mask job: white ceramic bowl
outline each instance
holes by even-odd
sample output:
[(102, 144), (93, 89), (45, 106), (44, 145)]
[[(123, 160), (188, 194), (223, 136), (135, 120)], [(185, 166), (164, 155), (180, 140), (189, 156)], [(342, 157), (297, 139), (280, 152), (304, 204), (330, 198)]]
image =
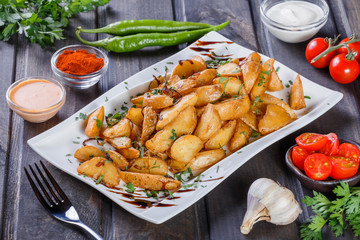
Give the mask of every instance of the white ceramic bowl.
[(269, 9), (275, 5), (285, 2), (294, 1), (299, 1), (297, 0), (265, 0), (260, 4), (260, 9), (261, 19), (263, 23), (272, 34), (279, 39), (285, 42), (291, 43), (295, 43), (302, 42), (308, 40), (314, 36), (326, 23), (328, 19), (329, 12), (329, 8), (325, 0), (302, 0), (308, 2), (315, 4), (321, 8), (323, 12), (323, 16), (318, 21), (310, 23), (305, 25), (297, 26), (290, 26), (271, 20), (266, 14)]

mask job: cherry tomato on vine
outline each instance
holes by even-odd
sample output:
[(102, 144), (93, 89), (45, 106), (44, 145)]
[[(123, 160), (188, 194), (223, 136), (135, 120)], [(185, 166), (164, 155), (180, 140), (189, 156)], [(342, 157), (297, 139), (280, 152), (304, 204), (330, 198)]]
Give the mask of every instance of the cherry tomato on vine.
[(358, 161), (359, 163), (360, 159), (360, 151), (355, 145), (348, 143), (343, 143), (339, 146), (339, 150), (338, 155), (350, 158), (352, 158)]
[[(349, 49), (355, 52), (356, 50), (357, 54), (355, 57), (355, 58), (360, 65), (360, 42), (356, 42), (348, 44)], [(342, 53), (346, 54), (348, 53), (348, 49), (347, 50), (346, 46), (337, 49), (337, 54), (341, 54)], [(345, 38), (338, 44), (341, 44), (345, 42), (349, 41), (349, 38)]]
[(328, 67), (331, 60), (336, 54), (336, 51), (333, 51), (327, 54), (319, 59), (313, 63), (311, 63), (311, 60), (323, 52), (329, 47), (329, 43), (327, 39), (323, 38), (315, 38), (308, 43), (305, 53), (306, 58), (309, 63), (316, 68), (323, 68)]
[(330, 133), (325, 136), (329, 139), (328, 140), (324, 147), (319, 150), (319, 153), (322, 153), (328, 156), (336, 155), (338, 153), (339, 143), (338, 136), (334, 133)]
[(301, 147), (309, 151), (313, 151), (318, 150), (324, 147), (328, 140), (328, 139), (325, 135), (314, 133), (304, 133), (295, 138), (296, 143)]
[(340, 83), (345, 84), (353, 82), (358, 76), (360, 71), (360, 67), (358, 63), (355, 59), (348, 59), (346, 54), (341, 54), (337, 55), (331, 60), (329, 68), (331, 77), (337, 82)]
[(300, 170), (304, 171), (304, 162), (306, 158), (309, 154), (307, 150), (304, 149), (299, 146), (295, 146), (292, 151), (292, 160), (296, 167), (298, 167)]
[(305, 160), (304, 163), (304, 168), (306, 175), (312, 179), (317, 180), (323, 180), (329, 177), (331, 173), (332, 169), (332, 164), (330, 160), (326, 155), (318, 153), (317, 153), (309, 155)]
[(354, 176), (357, 172), (359, 167), (359, 163), (357, 160), (350, 158), (342, 156), (330, 156), (330, 159), (332, 166), (330, 177), (337, 180), (346, 179)]

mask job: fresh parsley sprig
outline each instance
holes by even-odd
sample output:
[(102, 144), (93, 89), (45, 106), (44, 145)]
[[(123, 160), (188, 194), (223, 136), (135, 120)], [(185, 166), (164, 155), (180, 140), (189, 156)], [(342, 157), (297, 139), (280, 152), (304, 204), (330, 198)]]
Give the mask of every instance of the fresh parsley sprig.
[(300, 232), (301, 239), (306, 239), (321, 240), (321, 229), (327, 224), (330, 226), (336, 237), (341, 236), (348, 225), (352, 228), (355, 237), (360, 236), (360, 187), (349, 187), (348, 183), (341, 182), (333, 191), (337, 198), (332, 201), (322, 194), (314, 191), (314, 197), (307, 196), (302, 200), (307, 206), (311, 206), (316, 215), (312, 217), (300, 227)]
[(110, 0), (46, 0), (0, 0), (0, 40), (4, 41), (8, 41), (11, 37), (17, 33), (23, 35), (32, 43), (37, 43), (44, 47), (47, 45), (52, 46), (56, 38), (58, 40), (64, 39), (63, 30), (67, 27), (70, 17), (79, 13), (91, 11), (96, 7), (106, 5)]

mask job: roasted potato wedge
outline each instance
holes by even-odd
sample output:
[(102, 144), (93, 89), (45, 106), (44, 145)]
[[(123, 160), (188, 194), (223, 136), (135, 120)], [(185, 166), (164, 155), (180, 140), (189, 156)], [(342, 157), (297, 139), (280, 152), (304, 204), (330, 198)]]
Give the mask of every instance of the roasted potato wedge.
[(158, 175), (148, 174), (143, 173), (125, 172), (120, 172), (120, 177), (127, 185), (130, 181), (135, 187), (145, 188), (144, 189), (157, 191), (162, 190), (169, 190), (171, 191), (179, 189), (181, 185), (181, 182), (177, 180), (170, 178)]
[(132, 128), (131, 129), (130, 139), (133, 141), (141, 141), (142, 128), (135, 124), (134, 125), (131, 121)]
[(174, 159), (168, 159), (167, 161), (169, 168), (170, 166), (170, 170), (172, 173), (176, 173), (179, 172), (187, 167), (188, 163), (178, 161)]
[(239, 78), (233, 77), (220, 77), (213, 80), (214, 85), (215, 84), (222, 84), (224, 87), (224, 92), (226, 96), (244, 95), (248, 94), (247, 93), (245, 89), (244, 84)]
[(100, 133), (104, 118), (104, 107), (102, 106), (89, 115), (87, 119), (87, 124), (85, 130), (85, 135), (89, 137), (90, 138), (92, 138), (100, 136)]
[(81, 163), (82, 162), (89, 160), (94, 157), (105, 157), (105, 155), (101, 150), (94, 146), (85, 146), (78, 149), (77, 150), (74, 154), (74, 157), (78, 159)]
[(205, 149), (208, 150), (217, 149), (221, 148), (229, 142), (235, 131), (236, 124), (236, 120), (231, 120), (233, 121), (230, 121), (224, 126), (215, 133), (205, 144)]
[(296, 113), (293, 110), (287, 103), (276, 97), (266, 93), (265, 93), (261, 95), (260, 98), (261, 99), (263, 104), (274, 104), (279, 106), (285, 109), (288, 114), (289, 114), (292, 119), (296, 119), (297, 117)]
[(90, 177), (96, 180), (100, 179), (101, 177), (101, 181), (107, 186), (110, 187), (114, 187), (118, 185), (120, 181), (120, 178), (118, 170), (114, 164), (115, 163), (109, 162), (108, 162), (106, 158), (100, 157), (95, 157), (90, 160), (83, 163), (77, 168), (77, 172), (80, 174)]
[(239, 65), (235, 63), (230, 63), (232, 62), (228, 63), (227, 63), (221, 66), (217, 69), (217, 73), (220, 74), (221, 77), (237, 77), (242, 76), (242, 71)]
[(177, 118), (163, 129), (159, 131), (150, 139), (145, 144), (147, 149), (154, 153), (163, 153), (170, 148), (174, 140), (174, 133), (178, 137), (188, 134), (192, 134), (197, 124), (197, 119), (195, 107), (189, 106), (180, 113)]
[(130, 148), (123, 148), (118, 150), (120, 154), (124, 156), (127, 159), (132, 160), (130, 159), (135, 159), (140, 157), (140, 152), (139, 150), (132, 147)]
[(248, 112), (239, 118), (243, 121), (243, 122), (247, 124), (248, 126), (256, 131), (258, 131), (258, 121), (256, 115), (252, 112), (248, 111), (250, 112)]
[(189, 93), (194, 91), (196, 86), (198, 85), (197, 80), (189, 79), (183, 79), (179, 81), (178, 81), (175, 83), (170, 85), (170, 88), (174, 89), (177, 92), (182, 95), (185, 95)]
[(204, 113), (201, 116), (198, 124), (194, 134), (195, 135), (205, 142), (206, 141), (221, 128), (221, 120), (218, 112), (213, 104), (208, 104), (205, 109)]
[(217, 74), (217, 73), (216, 69), (207, 69), (197, 73), (193, 74), (192, 76), (187, 79), (192, 79), (197, 81), (197, 86), (200, 86), (211, 85), (214, 78), (216, 78)]
[(186, 135), (177, 139), (173, 144), (171, 148), (171, 157), (177, 161), (181, 162), (186, 163), (190, 162), (195, 156), (203, 147), (203, 143), (201, 139), (198, 137), (194, 135)]
[(139, 158), (132, 161), (129, 169), (127, 170), (130, 172), (147, 173), (152, 174), (165, 176), (168, 172), (168, 167), (167, 163), (163, 160), (159, 158), (153, 157), (142, 157), (144, 158)]
[(157, 115), (155, 111), (150, 107), (145, 107), (143, 111), (144, 115), (143, 125), (142, 129), (141, 140), (141, 144), (144, 145), (147, 140), (148, 140), (150, 136), (154, 131), (156, 126), (157, 120)]
[(224, 91), (224, 86), (221, 84), (215, 84), (213, 85), (203, 86), (196, 89), (195, 93), (199, 96), (195, 105), (197, 107), (203, 106), (209, 103), (216, 101), (220, 99)]
[(231, 139), (229, 143), (229, 150), (232, 152), (234, 152), (238, 150), (245, 145), (250, 137), (251, 133), (251, 130), (249, 126), (241, 120), (237, 118), (236, 123), (235, 132)]
[(272, 70), (270, 76), (269, 83), (267, 89), (269, 91), (279, 91), (283, 89), (284, 87), (274, 67), (272, 67)]
[(231, 99), (223, 101), (214, 105), (220, 116), (221, 120), (232, 120), (237, 119), (245, 114), (249, 111), (250, 107), (250, 100), (248, 96), (247, 95), (245, 96)]
[(303, 90), (302, 83), (301, 78), (300, 80), (300, 75), (297, 75), (297, 77), (292, 86), (291, 85), (290, 100), (290, 107), (293, 109), (298, 110), (306, 107)]
[(267, 60), (262, 66), (262, 70), (259, 75), (259, 76), (250, 92), (250, 96), (252, 101), (254, 101), (256, 98), (257, 97), (263, 94), (266, 90), (269, 84), (269, 81), (270, 77), (273, 67), (272, 67), (275, 60), (271, 58), (272, 59)]
[(126, 170), (129, 165), (129, 163), (124, 156), (123, 156), (119, 153), (113, 150), (109, 150), (108, 152), (107, 150), (107, 154), (112, 161), (113, 159), (114, 164), (121, 170)]
[(142, 106), (152, 107), (154, 109), (163, 109), (169, 107), (173, 105), (173, 98), (167, 95), (161, 95), (145, 94)]
[(135, 105), (137, 108), (141, 108), (143, 107), (144, 95), (139, 95), (141, 96), (137, 96), (130, 99), (131, 103)]
[(192, 159), (190, 163), (182, 171), (186, 170), (186, 168), (190, 167), (195, 177), (204, 171), (224, 158), (225, 154), (225, 152), (221, 149), (214, 149), (216, 150), (211, 150), (200, 152), (196, 155), (194, 159)]
[(107, 127), (103, 132), (102, 135), (106, 138), (114, 138), (121, 137), (125, 136), (130, 137), (131, 133), (131, 129), (132, 127), (129, 119), (125, 118), (122, 118), (118, 123), (111, 127)]
[(130, 148), (131, 146), (131, 139), (127, 137), (119, 137), (115, 138), (107, 139), (107, 140), (114, 148), (119, 149), (126, 148)]
[(253, 87), (261, 72), (262, 68), (260, 62), (259, 63), (254, 61), (247, 61), (246, 63), (241, 66), (245, 88), (248, 94), (249, 93), (250, 93)]
[(198, 97), (196, 93), (192, 93), (185, 96), (175, 105), (169, 108), (163, 110), (159, 115), (159, 120), (158, 120), (156, 128), (157, 130), (162, 129), (168, 124), (174, 120), (179, 114), (182, 111), (189, 106), (193, 106), (196, 104)]
[(243, 61), (245, 62), (252, 61), (256, 62), (260, 64), (261, 62), (261, 56), (256, 52), (254, 52), (247, 56), (246, 59)]
[(259, 127), (259, 132), (263, 135), (265, 135), (277, 130), (288, 124), (293, 120), (286, 111), (285, 109), (277, 105), (272, 104), (268, 104), (266, 112), (263, 118), (259, 120), (258, 129)]
[(142, 124), (143, 119), (142, 108), (137, 108), (131, 107), (128, 111), (126, 118), (128, 119), (135, 124), (139, 126), (143, 125)]
[(193, 58), (189, 60), (179, 61), (179, 64), (174, 67), (171, 77), (175, 76), (176, 75), (183, 79), (189, 77), (195, 73), (205, 70), (207, 68), (206, 65), (205, 61), (199, 56), (194, 56)]
[[(171, 84), (175, 84), (175, 83), (182, 80), (178, 75), (173, 75), (175, 76), (171, 76), (172, 77), (168, 80), (168, 84), (173, 85)], [(171, 75), (167, 75), (169, 76)]]

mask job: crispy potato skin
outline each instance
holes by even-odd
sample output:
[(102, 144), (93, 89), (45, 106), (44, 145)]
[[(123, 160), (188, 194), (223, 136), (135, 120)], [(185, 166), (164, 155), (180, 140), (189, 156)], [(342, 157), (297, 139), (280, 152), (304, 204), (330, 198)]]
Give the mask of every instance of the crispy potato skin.
[(235, 131), (236, 124), (236, 120), (232, 120), (227, 123), (212, 136), (205, 144), (205, 149), (208, 150), (217, 149), (221, 148), (227, 144), (229, 142)]
[(148, 174), (142, 173), (124, 172), (120, 172), (120, 177), (127, 185), (130, 181), (135, 187), (140, 187), (145, 189), (157, 191), (162, 190), (176, 190), (180, 188), (181, 184), (181, 182), (177, 180), (162, 176), (158, 175)]
[(219, 103), (215, 104), (214, 103), (215, 108), (218, 112), (221, 120), (233, 120), (237, 119), (245, 114), (249, 111), (251, 103), (249, 98), (247, 95), (240, 98), (235, 98), (223, 101)]
[(166, 95), (164, 95), (158, 94), (160, 95), (145, 94), (142, 105), (145, 106), (150, 107), (154, 109), (163, 109), (169, 107), (173, 105), (173, 100), (170, 96)]
[(137, 149), (130, 147), (131, 148), (126, 148), (118, 149), (119, 153), (125, 157), (126, 159), (130, 160), (135, 159), (140, 157), (140, 151)]
[(81, 163), (82, 162), (89, 160), (94, 157), (105, 157), (105, 155), (101, 150), (94, 146), (85, 146), (78, 149), (77, 150), (74, 154), (74, 157), (78, 159)]
[(219, 84), (219, 83), (223, 85), (224, 89), (225, 96), (248, 95), (245, 89), (243, 81), (238, 78), (234, 77), (220, 77), (213, 80), (214, 85), (215, 84)]
[(272, 58), (268, 60), (262, 65), (262, 70), (259, 75), (252, 89), (251, 88), (250, 96), (253, 101), (259, 96), (265, 93), (266, 89), (268, 88), (270, 76), (272, 71), (274, 60)]
[(234, 152), (238, 150), (245, 145), (250, 137), (251, 133), (251, 130), (249, 126), (241, 120), (237, 118), (236, 123), (235, 132), (231, 139), (229, 143), (229, 150), (232, 152)]
[(217, 74), (217, 73), (216, 69), (207, 69), (197, 73), (196, 73), (189, 77), (188, 79), (191, 79), (196, 80), (197, 84), (197, 86), (200, 86), (211, 85), (214, 78), (216, 78)]
[(260, 64), (260, 62), (251, 61), (247, 61), (246, 63), (242, 65), (241, 70), (242, 68), (243, 79), (246, 91), (248, 92), (246, 93), (250, 93), (253, 87), (261, 72), (262, 68)]
[(113, 160), (114, 164), (121, 170), (126, 170), (129, 165), (129, 163), (124, 156), (123, 156), (119, 153), (113, 150), (109, 150), (107, 153), (110, 159)]
[(159, 158), (153, 157), (142, 157), (144, 158), (139, 158), (132, 161), (131, 164), (130, 168), (128, 168), (128, 172), (146, 173), (152, 174), (165, 176), (168, 172), (168, 167), (167, 163), (163, 160)]
[(292, 86), (291, 85), (290, 100), (290, 107), (293, 109), (297, 110), (302, 109), (306, 107), (303, 90), (302, 83), (301, 78), (300, 80), (300, 75), (297, 75), (297, 77)]
[(144, 117), (142, 129), (141, 138), (141, 144), (144, 145), (147, 140), (148, 140), (150, 136), (154, 131), (156, 126), (157, 120), (157, 115), (155, 111), (150, 107), (145, 107), (143, 111), (144, 113)]
[(199, 56), (194, 56), (192, 59), (188, 60), (180, 61), (179, 64), (175, 66), (172, 73), (172, 77), (176, 75), (180, 77), (181, 79), (183, 78), (187, 78), (194, 74), (195, 73), (200, 72), (206, 69), (207, 68), (206, 65), (205, 61)]
[(201, 116), (197, 127), (194, 134), (195, 135), (205, 142), (206, 141), (221, 128), (221, 121), (220, 116), (218, 112), (213, 104), (208, 104), (205, 109), (204, 113)]
[(118, 137), (116, 138), (112, 138), (107, 140), (113, 147), (119, 150), (119, 149), (126, 148), (130, 148), (131, 146), (131, 139), (127, 137)]
[(231, 77), (242, 76), (242, 72), (238, 64), (230, 62), (230, 63), (225, 64), (221, 66), (217, 69), (217, 73), (222, 77)]
[[(190, 167), (194, 175), (196, 176), (218, 162), (225, 157), (225, 153), (224, 150), (220, 149), (214, 149), (216, 150), (211, 150), (199, 152), (191, 161), (186, 167), (186, 168)], [(187, 169), (183, 169), (182, 171), (186, 170)]]
[(269, 91), (279, 91), (283, 89), (284, 87), (274, 67), (272, 67), (271, 75), (270, 76), (269, 83), (267, 89)]
[(198, 96), (197, 102), (196, 102), (195, 106), (198, 107), (206, 105), (209, 103), (216, 101), (220, 99), (224, 91), (224, 86), (221, 84), (213, 84), (215, 85), (204, 86), (200, 87), (195, 90), (195, 92)]
[(107, 127), (103, 132), (102, 135), (106, 138), (115, 138), (119, 137), (128, 136), (128, 138), (131, 134), (131, 124), (129, 119), (125, 118), (124, 118), (118, 122), (118, 123), (111, 127)]
[(263, 104), (269, 105), (270, 104), (274, 104), (279, 106), (285, 109), (288, 114), (289, 114), (292, 119), (296, 119), (297, 117), (296, 113), (291, 108), (287, 103), (276, 97), (266, 93), (265, 93), (261, 95), (260, 98), (261, 99)]
[(177, 139), (174, 143), (171, 148), (171, 157), (176, 160), (180, 162), (186, 163), (190, 162), (190, 160), (194, 158), (197, 153), (203, 148), (203, 144), (202, 140), (198, 137), (194, 135), (186, 135)]
[[(89, 137), (89, 138), (93, 138), (97, 136), (100, 136), (101, 127), (104, 119), (104, 107), (102, 106), (89, 115), (87, 119), (87, 124), (85, 130), (85, 135)], [(98, 124), (98, 122), (100, 123), (102, 124)]]
[(132, 122), (138, 126), (141, 126), (142, 124), (143, 119), (142, 108), (137, 108), (131, 107), (128, 111), (126, 118), (130, 120)]
[(277, 130), (291, 122), (292, 120), (288, 113), (287, 113), (285, 109), (277, 105), (272, 104), (268, 104), (266, 112), (263, 118), (259, 120), (258, 129), (259, 127), (259, 132), (263, 135), (265, 135)]

